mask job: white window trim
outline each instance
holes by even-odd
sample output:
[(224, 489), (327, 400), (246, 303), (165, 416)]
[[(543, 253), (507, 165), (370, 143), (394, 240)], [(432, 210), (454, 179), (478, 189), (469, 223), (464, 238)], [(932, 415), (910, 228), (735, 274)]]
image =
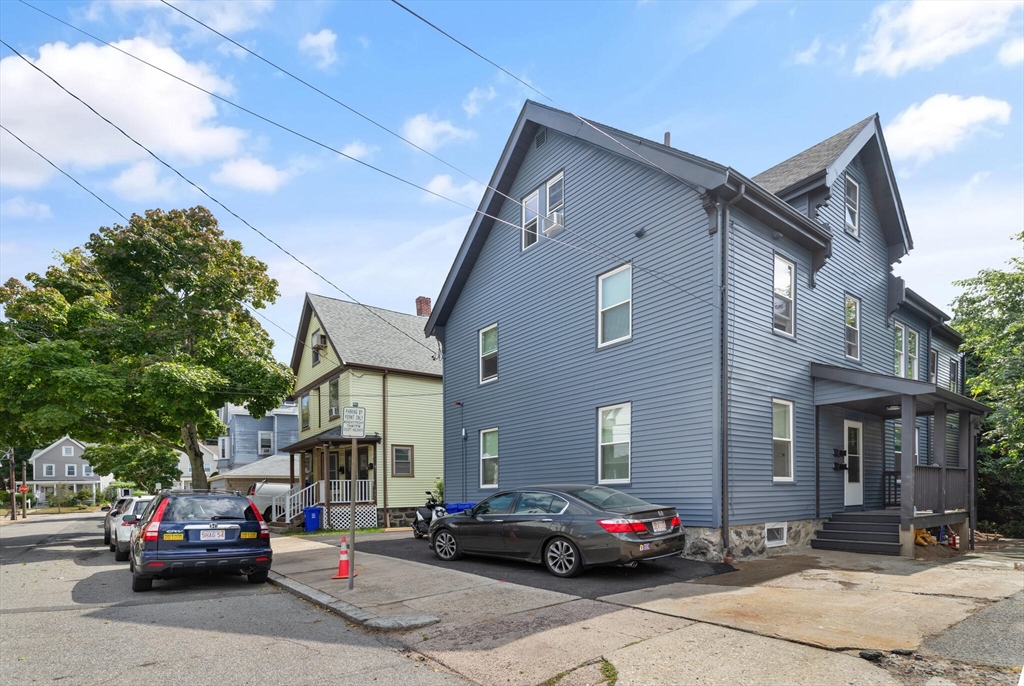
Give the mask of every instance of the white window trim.
[[(489, 331), (498, 327), (498, 323), (496, 322), (483, 328), (478, 331), (478, 377), (480, 385), (492, 383), (498, 380), (498, 374), (486, 379), (483, 376), (483, 337), (484, 333)], [(500, 347), (500, 340), (498, 346), (495, 350), (495, 354), (498, 355)]]
[(73, 464), (65, 464), (65, 477), (77, 477), (77, 466)]
[[(598, 321), (597, 332), (597, 340), (598, 348), (606, 347), (623, 341), (630, 340), (632, 336), (632, 274), (631, 270), (632, 266), (630, 263), (604, 273), (598, 276), (597, 291), (598, 289), (598, 304), (597, 317)], [(627, 300), (611, 306), (608, 309), (627, 303), (629, 308), (629, 326), (627, 335), (608, 341), (602, 342), (603, 330), (603, 319), (602, 315), (606, 308), (603, 307), (603, 291), (602, 286), (603, 280), (620, 272), (626, 269), (630, 269), (630, 277), (629, 296)]]
[[(905, 377), (912, 380), (918, 380), (919, 376), (920, 340), (920, 338), (916, 330), (908, 328), (905, 335), (906, 359), (907, 364), (912, 367)], [(916, 352), (912, 357), (910, 352), (911, 348), (910, 343), (911, 334), (914, 337)]]
[(87, 477), (94, 476), (91, 465), (85, 464), (87, 465), (83, 465), (82, 475)]
[(74, 457), (74, 446), (62, 446), (62, 457)]
[(893, 352), (896, 353), (895, 340), (896, 332), (901, 330), (901, 346), (898, 352), (899, 356), (899, 360), (898, 371), (895, 375), (900, 378), (906, 378), (906, 357), (907, 335), (907, 327), (902, 323), (897, 321), (894, 324)]
[[(328, 381), (328, 421), (337, 419), (341, 416), (340, 377), (336, 377)], [(337, 405), (334, 404), (335, 400), (332, 386), (337, 389), (336, 398), (337, 396)]]
[(938, 351), (934, 348), (929, 348), (929, 383), (937, 383), (938, 361)]
[[(860, 361), (861, 357), (861, 341), (860, 316), (861, 302), (859, 298), (847, 293), (844, 300), (844, 350), (847, 359)], [(846, 332), (846, 328), (854, 328), (857, 333), (857, 355), (853, 356), (849, 355), (847, 349)], [(846, 320), (846, 301), (852, 300), (856, 305), (856, 327), (850, 327)]]
[(853, 225), (845, 219), (846, 209), (849, 205), (849, 195), (844, 185), (844, 222), (847, 229), (853, 236), (858, 237), (859, 235), (860, 203), (861, 195), (860, 184), (847, 173), (846, 178), (848, 183), (852, 183), (857, 188), (857, 193), (856, 204), (854, 208), (856, 215)]
[[(781, 547), (788, 545), (788, 522), (770, 522), (764, 524), (765, 530), (765, 544), (767, 548)], [(768, 541), (768, 529), (777, 529), (782, 528), (782, 539), (779, 541)]]
[[(565, 193), (564, 172), (560, 172), (547, 181), (545, 185), (545, 193), (546, 197), (545, 208), (545, 218), (550, 221), (552, 212), (557, 211), (564, 212), (565, 200)], [(560, 180), (562, 181), (562, 199), (559, 207), (553, 210), (551, 206), (550, 191), (551, 187)], [(545, 232), (547, 232), (550, 227), (545, 227)]]
[(55, 464), (43, 464), (43, 477), (55, 477)]
[[(632, 455), (632, 416), (631, 401), (597, 408), (597, 460), (598, 484), (631, 484), (632, 467), (631, 463)], [(624, 407), (630, 408), (630, 435), (628, 440), (627, 469), (629, 476), (625, 479), (604, 479), (602, 474), (601, 455), (601, 450), (604, 445), (610, 445), (615, 443), (604, 444), (601, 439), (601, 421), (603, 412)]]
[[(498, 432), (498, 427), (491, 428), (480, 430), (479, 435), (479, 474), (480, 488), (488, 490), (499, 488), (498, 482), (492, 485), (483, 483), (483, 461), (485, 457), (483, 453), (484, 445), (483, 434), (493, 432)], [(490, 455), (485, 459), (498, 459), (498, 455)], [(499, 443), (499, 453), (500, 455), (500, 442)], [(500, 482), (500, 471), (498, 480)], [(500, 441), (500, 433), (499, 440)]]
[[(272, 455), (274, 452), (274, 431), (258, 431), (258, 455)], [(270, 436), (270, 447), (268, 452), (264, 452), (263, 447), (263, 440), (265, 436)]]
[[(539, 201), (539, 189), (526, 195), (521, 202), (521, 250), (524, 251), (538, 244), (539, 241), (541, 216), (539, 210), (540, 210)], [(529, 245), (526, 244), (527, 228), (526, 211), (527, 213), (527, 205), (533, 197), (537, 197), (537, 217), (535, 218), (536, 226), (535, 231), (536, 239)]]
[(315, 348), (320, 343), (321, 329), (316, 329), (311, 336), (310, 348), (311, 354), (311, 366), (317, 366), (321, 360), (321, 351)]
[(772, 457), (772, 476), (773, 482), (780, 483), (795, 482), (795, 445), (794, 426), (795, 422), (794, 411), (795, 409), (793, 401), (786, 400), (779, 398), (772, 398), (772, 406), (777, 403), (789, 406), (789, 439), (777, 439), (780, 440), (788, 440), (790, 444), (790, 449), (789, 453), (790, 461), (790, 476), (786, 477), (777, 477), (774, 473), (774, 442), (776, 438), (774, 434), (774, 407), (772, 407), (772, 429), (771, 433), (772, 447), (770, 453)]
[[(960, 361), (958, 358), (951, 356), (949, 362), (949, 366), (950, 378), (948, 379), (947, 388), (952, 392), (959, 393)], [(953, 373), (955, 368), (955, 374)]]
[[(772, 312), (771, 327), (773, 332), (778, 335), (795, 338), (795, 333), (797, 289), (797, 268), (795, 262), (776, 252), (774, 253), (772, 277)], [(781, 297), (775, 291), (775, 269), (778, 261), (782, 261), (791, 267), (791, 304), (790, 331), (781, 330), (775, 327), (774, 308), (774, 297)]]

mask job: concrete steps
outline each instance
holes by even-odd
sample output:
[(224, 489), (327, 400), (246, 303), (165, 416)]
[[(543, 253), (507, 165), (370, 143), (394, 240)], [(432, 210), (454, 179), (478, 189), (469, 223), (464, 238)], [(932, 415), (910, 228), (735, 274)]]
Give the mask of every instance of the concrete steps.
[(872, 512), (849, 512), (835, 513), (810, 542), (811, 548), (890, 555), (899, 555), (901, 549), (899, 535), (900, 513), (893, 511), (876, 511)]

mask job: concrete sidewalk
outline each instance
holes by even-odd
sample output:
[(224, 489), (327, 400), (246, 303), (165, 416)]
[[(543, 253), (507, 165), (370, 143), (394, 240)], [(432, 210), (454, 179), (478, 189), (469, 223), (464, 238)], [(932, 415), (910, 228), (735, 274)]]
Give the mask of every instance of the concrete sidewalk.
[[(1024, 645), (1024, 630), (1013, 623), (1014, 607), (995, 605), (1024, 589), (1024, 574), (1002, 561), (972, 557), (936, 562), (819, 551), (737, 564), (738, 572), (589, 600), (580, 596), (505, 582), (440, 567), (362, 552), (357, 553), (355, 590), (347, 591), (347, 580), (334, 580), (339, 548), (303, 538), (274, 536), (274, 583), (370, 629), (388, 630), (410, 650), (424, 654), (465, 677), (482, 684), (598, 684), (617, 670), (619, 684), (673, 683), (880, 684), (918, 683), (894, 666), (888, 670), (857, 656), (860, 649), (928, 651), (960, 661), (1014, 668), (1011, 644)], [(963, 639), (997, 627), (1005, 634), (1005, 647), (983, 656), (985, 642)], [(950, 654), (949, 645), (964, 646), (964, 654)], [(906, 658), (915, 667), (934, 664)], [(939, 665), (934, 673), (955, 674)]]

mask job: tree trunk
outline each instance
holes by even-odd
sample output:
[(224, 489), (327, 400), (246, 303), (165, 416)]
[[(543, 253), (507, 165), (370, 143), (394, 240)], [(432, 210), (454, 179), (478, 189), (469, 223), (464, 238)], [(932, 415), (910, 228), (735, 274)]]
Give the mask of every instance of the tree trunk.
[(192, 488), (200, 490), (209, 488), (207, 477), (204, 467), (204, 456), (200, 444), (195, 424), (186, 423), (181, 426), (181, 433), (184, 450), (192, 467)]

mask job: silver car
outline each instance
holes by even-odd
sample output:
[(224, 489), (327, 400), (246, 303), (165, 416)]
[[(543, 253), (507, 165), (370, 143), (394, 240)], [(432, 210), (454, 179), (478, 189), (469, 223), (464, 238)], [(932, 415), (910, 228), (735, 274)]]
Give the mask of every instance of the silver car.
[(137, 520), (130, 522), (124, 521), (127, 516), (132, 515), (141, 516), (155, 496), (130, 497), (116, 516), (112, 517), (111, 526), (111, 533), (110, 550), (115, 553), (115, 561), (127, 561), (129, 556), (131, 532)]

